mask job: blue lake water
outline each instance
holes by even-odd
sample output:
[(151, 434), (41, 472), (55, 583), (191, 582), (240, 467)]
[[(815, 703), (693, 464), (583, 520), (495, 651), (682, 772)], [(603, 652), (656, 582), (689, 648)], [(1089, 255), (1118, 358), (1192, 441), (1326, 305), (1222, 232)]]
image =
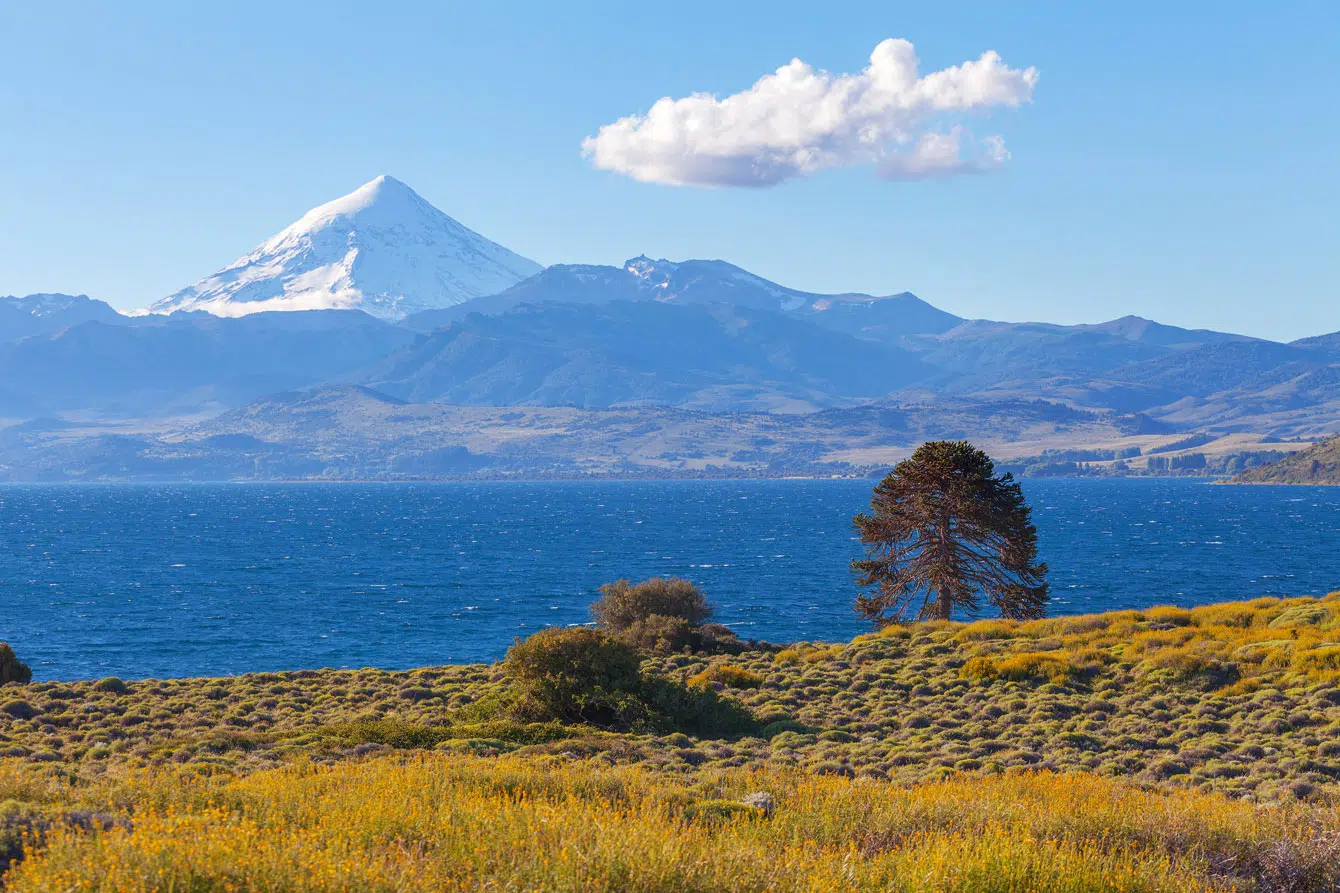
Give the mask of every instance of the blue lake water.
[[(860, 553), (849, 519), (868, 504), (872, 481), (761, 481), (753, 482), (0, 486), (0, 633), (43, 679), (209, 675), (311, 667), (407, 666), (497, 659), (512, 640), (544, 625), (583, 622), (598, 585), (622, 577), (681, 574), (703, 585), (723, 620), (745, 636), (776, 641), (845, 639), (868, 629), (853, 613), (849, 561)], [(1340, 488), (1215, 486), (1184, 480), (1025, 480), (1053, 589), (1052, 613), (1076, 613), (1168, 603), (1185, 605), (1264, 595), (1320, 594), (1340, 588)]]

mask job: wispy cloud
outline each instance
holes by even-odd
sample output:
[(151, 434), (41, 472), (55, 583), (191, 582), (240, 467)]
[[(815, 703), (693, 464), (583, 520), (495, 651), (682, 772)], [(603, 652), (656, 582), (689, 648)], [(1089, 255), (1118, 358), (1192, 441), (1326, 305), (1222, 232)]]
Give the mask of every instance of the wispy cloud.
[(887, 39), (874, 48), (869, 66), (858, 74), (829, 74), (796, 59), (743, 91), (720, 99), (708, 94), (658, 100), (647, 113), (618, 119), (582, 142), (583, 153), (596, 168), (618, 172), (645, 182), (705, 186), (769, 186), (828, 168), (873, 164), (880, 176), (892, 179), (926, 178), (987, 171), (1003, 165), (1010, 157), (999, 135), (973, 140), (959, 120), (963, 115), (1029, 103), (1039, 76), (1035, 68), (1009, 68), (993, 50), (979, 58), (919, 77), (914, 45), (903, 39)]

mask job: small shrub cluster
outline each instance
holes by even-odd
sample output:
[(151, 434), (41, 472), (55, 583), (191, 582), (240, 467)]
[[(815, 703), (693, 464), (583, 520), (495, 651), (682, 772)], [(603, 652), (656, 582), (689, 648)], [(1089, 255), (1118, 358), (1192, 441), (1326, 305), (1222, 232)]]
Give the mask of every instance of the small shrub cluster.
[(744, 730), (751, 725), (747, 711), (717, 696), (712, 689), (687, 686), (641, 670), (641, 658), (635, 647), (599, 629), (577, 628), (549, 628), (514, 644), (501, 667), (514, 688), (512, 700), (504, 697), (507, 712), (526, 719), (585, 723), (601, 728), (622, 730), (668, 728), (707, 733), (727, 733)]
[(630, 727), (643, 718), (641, 657), (632, 646), (599, 630), (579, 627), (565, 628), (553, 627), (541, 631), (513, 645), (502, 665), (506, 676), (524, 702), (523, 710), (532, 710), (538, 718), (550, 718), (570, 722), (584, 722), (603, 727)]
[(718, 663), (709, 666), (691, 677), (687, 683), (692, 687), (704, 687), (714, 685), (730, 688), (757, 689), (761, 687), (764, 681), (764, 675), (735, 665)]
[(715, 611), (700, 590), (687, 579), (655, 577), (638, 583), (622, 580), (600, 587), (601, 598), (591, 605), (592, 616), (600, 627), (640, 650), (660, 654), (703, 651), (716, 653), (742, 650), (744, 646), (733, 632), (719, 624), (706, 623)]

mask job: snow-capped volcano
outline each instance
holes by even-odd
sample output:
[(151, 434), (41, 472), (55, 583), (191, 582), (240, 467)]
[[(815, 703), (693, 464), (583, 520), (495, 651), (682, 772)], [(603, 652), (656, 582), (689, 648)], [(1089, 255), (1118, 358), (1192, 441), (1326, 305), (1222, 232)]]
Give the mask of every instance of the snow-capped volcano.
[(502, 291), (539, 271), (541, 266), (481, 236), (432, 206), (405, 184), (385, 174), (345, 196), (318, 207), (228, 267), (149, 307), (151, 314), (195, 309), (228, 318), (266, 311), (358, 309), (383, 319), (396, 320), (423, 310), (449, 307), (472, 298)]

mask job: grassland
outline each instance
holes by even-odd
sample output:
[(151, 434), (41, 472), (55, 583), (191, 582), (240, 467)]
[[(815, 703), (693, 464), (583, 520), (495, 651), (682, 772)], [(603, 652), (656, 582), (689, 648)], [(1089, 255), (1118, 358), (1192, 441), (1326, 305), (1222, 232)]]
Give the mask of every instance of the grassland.
[(659, 655), (647, 668), (737, 700), (753, 711), (755, 729), (722, 739), (497, 721), (482, 708), (505, 682), (492, 666), (254, 674), (227, 679), (45, 683), (0, 688), (0, 851), (34, 851), (8, 877), (14, 890), (313, 890), (538, 889), (1322, 890), (1340, 882), (1340, 593), (1323, 599), (1260, 600), (1190, 609), (1162, 608), (1028, 622), (935, 623), (896, 627), (843, 644), (798, 644), (728, 656)]

